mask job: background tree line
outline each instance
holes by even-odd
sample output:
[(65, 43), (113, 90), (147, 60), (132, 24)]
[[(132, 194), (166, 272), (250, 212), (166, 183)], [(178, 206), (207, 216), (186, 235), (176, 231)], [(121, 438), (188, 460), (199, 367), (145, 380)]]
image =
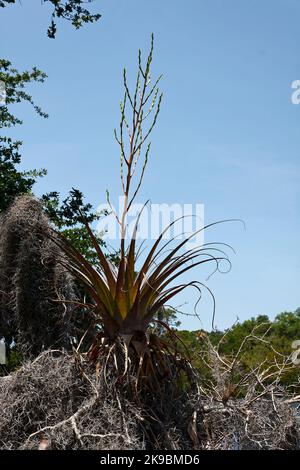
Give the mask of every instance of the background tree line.
[[(259, 364), (264, 364), (266, 369), (280, 355), (287, 357), (297, 352), (292, 345), (294, 341), (300, 340), (300, 307), (296, 311), (292, 312), (285, 311), (276, 315), (273, 321), (269, 319), (268, 315), (259, 315), (246, 320), (242, 322), (239, 321), (230, 328), (223, 331), (219, 330), (208, 332), (202, 330), (192, 331), (184, 330), (178, 331), (178, 335), (183, 341), (189, 351), (195, 363), (201, 371), (205, 373), (208, 371), (203, 370), (203, 363), (200, 357), (203, 352), (203, 344), (207, 338), (215, 348), (219, 344), (219, 352), (222, 357), (232, 358), (236, 354), (244, 340), (255, 330), (258, 339), (252, 338), (244, 344), (241, 356), (241, 364), (245, 371), (249, 371), (255, 368)], [(298, 383), (300, 369), (300, 365), (298, 365), (286, 373), (282, 381), (286, 385)]]

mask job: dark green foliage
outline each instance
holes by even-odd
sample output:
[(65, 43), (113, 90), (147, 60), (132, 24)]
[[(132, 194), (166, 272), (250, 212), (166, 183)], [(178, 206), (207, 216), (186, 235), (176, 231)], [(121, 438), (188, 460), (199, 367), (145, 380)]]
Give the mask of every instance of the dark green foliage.
[(92, 205), (84, 202), (84, 196), (79, 190), (72, 188), (69, 194), (69, 196), (60, 203), (59, 192), (52, 192), (42, 196), (42, 201), (47, 215), (52, 223), (53, 222), (57, 228), (62, 229), (65, 227), (72, 227), (82, 223), (82, 216), (90, 223), (99, 219), (99, 214), (92, 212)]
[(6, 104), (0, 107), (0, 129), (1, 133), (0, 138), (0, 213), (6, 209), (12, 202), (16, 196), (30, 192), (37, 178), (46, 174), (46, 170), (35, 170), (25, 173), (18, 170), (21, 159), (20, 149), (22, 142), (18, 140), (15, 141), (7, 136), (3, 135), (3, 129), (12, 127), (22, 124), (23, 121), (9, 111), (8, 105), (24, 102), (29, 103), (40, 117), (47, 118), (48, 116), (34, 101), (31, 95), (25, 91), (25, 86), (35, 82), (39, 82), (43, 83), (46, 78), (46, 74), (34, 67), (30, 71), (18, 72), (8, 60), (0, 59), (0, 81), (4, 83), (6, 92)]
[(12, 371), (16, 369), (22, 362), (22, 356), (21, 352), (17, 349), (16, 345), (7, 348), (7, 353), (6, 357), (7, 361), (5, 366), (7, 370), (8, 371)]
[[(93, 23), (97, 21), (101, 18), (101, 14), (92, 14), (86, 7), (86, 3), (92, 3), (92, 0), (69, 0), (65, 1), (59, 0), (42, 0), (42, 3), (47, 3), (51, 4), (53, 8), (51, 16), (51, 22), (49, 28), (48, 26), (47, 34), (49, 38), (55, 38), (57, 30), (56, 19), (63, 19), (71, 22), (72, 25), (77, 29), (88, 23)], [(0, 3), (0, 8), (6, 7), (10, 4), (14, 4), (17, 3), (16, 0), (2, 0)]]
[[(93, 244), (85, 226), (82, 223), (83, 220), (92, 223), (107, 215), (107, 212), (98, 213), (94, 211), (92, 205), (84, 202), (84, 195), (79, 190), (72, 188), (67, 198), (60, 202), (59, 192), (53, 192), (43, 195), (41, 199), (45, 212), (49, 219), (54, 225), (83, 256), (96, 267), (98, 264), (98, 258)], [(113, 263), (118, 264), (119, 260), (118, 252), (107, 256)], [(106, 246), (104, 242), (99, 235), (95, 235), (98, 242), (102, 248)]]
[(178, 329), (180, 327), (181, 323), (178, 318), (176, 309), (169, 306), (170, 307), (164, 307), (159, 310), (157, 317), (158, 320), (161, 321), (165, 322), (169, 327)]
[(18, 124), (22, 124), (22, 120), (11, 113), (8, 109), (7, 105), (22, 102), (27, 102), (31, 104), (37, 113), (42, 117), (47, 118), (48, 116), (34, 101), (31, 95), (24, 90), (26, 85), (35, 82), (43, 83), (48, 76), (43, 72), (34, 67), (30, 71), (19, 72), (13, 67), (10, 61), (4, 59), (0, 59), (0, 80), (5, 83), (6, 99), (6, 106), (0, 106), (1, 127), (10, 127)]

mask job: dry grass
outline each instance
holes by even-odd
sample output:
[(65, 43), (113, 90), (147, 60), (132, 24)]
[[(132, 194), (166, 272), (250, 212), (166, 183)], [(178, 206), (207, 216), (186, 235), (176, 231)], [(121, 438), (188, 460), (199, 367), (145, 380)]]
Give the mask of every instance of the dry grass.
[(299, 441), (299, 424), (287, 398), (274, 383), (262, 394), (261, 387), (253, 386), (244, 399), (230, 398), (222, 402), (219, 398), (218, 384), (208, 390), (199, 378), (198, 391), (193, 390), (172, 396), (166, 394), (163, 400), (151, 393), (145, 394), (142, 400), (135, 400), (128, 390), (127, 384), (121, 383), (112, 368), (91, 366), (85, 355), (64, 353), (54, 350), (44, 352), (32, 362), (28, 362), (11, 375), (0, 379), (0, 449), (36, 449), (45, 447), (51, 449), (94, 449), (98, 450), (127, 449), (186, 449), (296, 449)]
[(32, 362), (28, 362), (18, 371), (5, 378), (0, 378), (0, 407), (2, 411), (0, 421), (0, 449), (37, 449), (42, 443), (52, 449), (137, 449), (143, 446), (142, 440), (138, 437), (135, 413), (134, 408), (124, 401), (123, 406), (126, 410), (126, 420), (124, 420), (124, 413), (108, 393), (104, 396), (100, 391), (99, 382), (96, 377), (95, 373), (90, 372), (72, 356), (53, 351), (48, 351), (43, 353)]

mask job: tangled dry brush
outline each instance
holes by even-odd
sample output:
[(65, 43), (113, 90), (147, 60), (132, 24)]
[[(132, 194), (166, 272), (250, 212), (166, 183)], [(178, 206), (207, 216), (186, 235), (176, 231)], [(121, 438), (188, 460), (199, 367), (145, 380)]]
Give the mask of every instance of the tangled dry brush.
[[(152, 401), (150, 414), (148, 404), (133, 401), (127, 397), (125, 390), (117, 386), (112, 377), (107, 381), (101, 372), (92, 367), (83, 355), (64, 353), (58, 350), (44, 352), (33, 361), (25, 364), (17, 371), (6, 377), (0, 378), (0, 449), (94, 449), (98, 450), (127, 449), (217, 449), (296, 449), (299, 441), (299, 424), (294, 410), (280, 389), (276, 390), (275, 384), (264, 389), (253, 384), (245, 398), (237, 400), (233, 398), (221, 401), (218, 395), (224, 393), (222, 375), (219, 373), (219, 383), (215, 381), (215, 387), (208, 390), (199, 380), (198, 389), (180, 395), (171, 400), (167, 397), (163, 403)], [(149, 424), (156, 418), (157, 422)]]
[(141, 446), (140, 440), (136, 434), (136, 420), (132, 406), (126, 406), (126, 418), (123, 411), (111, 401), (109, 394), (102, 396), (92, 371), (84, 370), (75, 358), (58, 351), (43, 353), (32, 362), (27, 363), (18, 371), (0, 380), (0, 404), (1, 408), (0, 429), (0, 449), (37, 449), (42, 445), (51, 449), (135, 449)]

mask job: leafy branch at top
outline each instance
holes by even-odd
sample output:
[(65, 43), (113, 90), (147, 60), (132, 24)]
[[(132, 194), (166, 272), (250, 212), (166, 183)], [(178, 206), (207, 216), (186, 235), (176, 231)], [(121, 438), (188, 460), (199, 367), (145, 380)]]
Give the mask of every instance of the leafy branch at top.
[[(93, 14), (86, 8), (86, 4), (90, 4), (94, 0), (69, 0), (65, 1), (57, 0), (42, 0), (42, 3), (48, 3), (52, 4), (53, 8), (51, 16), (51, 21), (50, 25), (47, 30), (47, 34), (49, 38), (55, 38), (57, 30), (56, 19), (59, 18), (70, 21), (73, 26), (77, 29), (88, 23), (93, 23), (97, 21), (101, 18), (101, 13)], [(15, 4), (17, 0), (0, 0), (0, 8), (6, 7), (10, 4)]]
[(39, 106), (35, 104), (31, 95), (24, 90), (25, 86), (33, 82), (39, 82), (43, 83), (47, 77), (45, 73), (39, 70), (35, 67), (28, 71), (20, 72), (13, 67), (10, 61), (4, 59), (0, 59), (0, 80), (5, 84), (6, 98), (6, 105), (0, 107), (0, 128), (7, 127), (11, 127), (23, 123), (23, 121), (8, 111), (8, 105), (22, 102), (22, 101), (30, 103), (40, 117), (48, 118), (48, 114), (43, 111)]

